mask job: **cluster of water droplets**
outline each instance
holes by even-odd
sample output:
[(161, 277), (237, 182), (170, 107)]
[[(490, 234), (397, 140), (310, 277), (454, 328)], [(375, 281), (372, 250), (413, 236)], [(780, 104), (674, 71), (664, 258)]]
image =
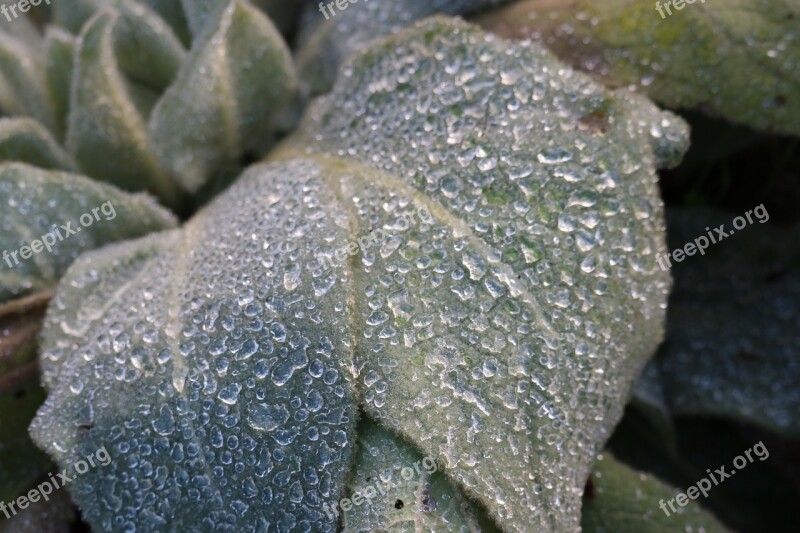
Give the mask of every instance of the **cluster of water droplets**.
[[(797, 132), (798, 106), (791, 95), (796, 91), (795, 73), (800, 63), (800, 12), (797, 5), (789, 2), (764, 3), (748, 2), (731, 2), (715, 7), (702, 2), (672, 12), (661, 3), (662, 16), (652, 3), (614, 3), (606, 6), (591, 2), (549, 3), (522, 1), (481, 15), (475, 20), (487, 29), (505, 37), (532, 40), (548, 48), (564, 60), (613, 86), (626, 86), (666, 104), (673, 109), (701, 109), (733, 120), (772, 130)], [(619, 38), (622, 27), (627, 38)]]
[(344, 309), (347, 292), (344, 284), (334, 285), (319, 299), (312, 282), (323, 274), (314, 255), (326, 238), (345, 241), (346, 231), (335, 222), (340, 207), (322, 184), (318, 167), (301, 163), (251, 170), (235, 187), (180, 230), (82, 257), (67, 275), (46, 323), (42, 360), (50, 395), (31, 430), (38, 443), (66, 463), (104, 445), (114, 461), (93, 471), (74, 486), (75, 497), (90, 522), (103, 529), (148, 530), (185, 527), (205, 530), (334, 531), (337, 525), (322, 513), (322, 502), (340, 496), (353, 447), (357, 405), (352, 382), (351, 341)]
[(649, 119), (669, 121), (687, 137), (679, 121), (643, 101), (616, 96), (532, 46), (512, 46), (463, 25), (434, 19), (348, 64), (334, 90), (314, 107), (305, 126), (311, 152), (322, 151), (364, 165), (339, 179), (345, 197), (352, 200), (360, 228), (391, 227), (398, 218), (425, 205), (435, 218), (394, 235), (391, 245), (362, 254), (354, 264), (360, 337), (356, 354), (367, 412), (410, 437), (424, 450), (443, 459), (453, 477), (482, 496), (504, 526), (562, 528), (577, 519), (584, 478), (596, 452), (619, 417), (632, 380), (659, 337), (669, 279), (655, 264), (654, 253), (663, 248), (663, 219), (654, 176), (655, 158)]
[[(426, 531), (464, 533), (480, 531), (477, 510), (448, 480), (431, 458), (420, 455), (413, 446), (367, 420), (359, 425), (358, 451), (356, 455), (356, 468), (348, 484), (348, 496), (357, 503), (343, 513), (347, 531), (367, 533), (390, 530), (415, 532)], [(353, 499), (357, 495), (372, 496), (369, 500)]]

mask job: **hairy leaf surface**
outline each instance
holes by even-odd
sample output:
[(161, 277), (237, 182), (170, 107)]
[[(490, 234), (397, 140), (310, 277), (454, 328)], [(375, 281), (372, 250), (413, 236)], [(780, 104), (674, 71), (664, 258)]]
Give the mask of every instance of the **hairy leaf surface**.
[(589, 0), (522, 0), (478, 18), (481, 25), (505, 37), (535, 39), (575, 66), (588, 71), (612, 86), (637, 86), (640, 91), (668, 107), (697, 109), (757, 128), (800, 136), (800, 79), (797, 74), (800, 57), (800, 4), (795, 0), (726, 0), (722, 2), (681, 2), (681, 10), (668, 2), (644, 2), (637, 0), (608, 0), (601, 2)]
[[(431, 493), (446, 512), (469, 529), (474, 520), (460, 502), (475, 498), (505, 530), (572, 530), (578, 527), (581, 495), (594, 458), (620, 416), (635, 377), (660, 340), (669, 278), (655, 263), (654, 253), (664, 251), (662, 209), (655, 182), (655, 167), (675, 163), (685, 148), (688, 133), (681, 120), (626, 92), (609, 92), (537, 47), (512, 45), (460, 22), (436, 18), (360, 54), (347, 64), (334, 90), (311, 110), (300, 132), (265, 164), (255, 166), (183, 228), (84, 256), (70, 269), (49, 311), (43, 338), (44, 381), (51, 394), (31, 428), (36, 441), (64, 465), (105, 443), (115, 461), (76, 482), (75, 498), (94, 527), (194, 527), (242, 530), (259, 528), (335, 530), (339, 522), (323, 511), (346, 493), (351, 471), (371, 464), (367, 455), (354, 466), (358, 438), (358, 412), (411, 444), (390, 453), (433, 458), (446, 478), (431, 477)], [(354, 527), (387, 518), (352, 515)]]
[[(85, 251), (113, 242), (137, 237), (174, 226), (176, 221), (173, 215), (161, 207), (148, 195), (126, 193), (112, 186), (95, 182), (79, 175), (55, 171), (48, 171), (18, 163), (0, 165), (0, 204), (5, 209), (0, 225), (0, 250), (4, 251), (0, 264), (0, 302), (23, 296), (40, 289), (52, 287), (75, 258)], [(47, 249), (44, 245), (46, 234), (50, 234), (51, 248)], [(80, 216), (92, 218), (86, 226), (80, 222)], [(38, 251), (31, 250), (34, 241), (39, 242)], [(23, 256), (22, 247), (29, 248), (25, 254), (27, 258)]]

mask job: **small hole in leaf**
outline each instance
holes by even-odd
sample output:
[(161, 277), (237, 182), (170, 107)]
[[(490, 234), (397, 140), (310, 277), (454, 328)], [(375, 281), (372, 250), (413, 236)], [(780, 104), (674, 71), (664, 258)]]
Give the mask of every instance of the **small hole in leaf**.
[(404, 506), (403, 500), (397, 499), (394, 505), (395, 509), (402, 509)]

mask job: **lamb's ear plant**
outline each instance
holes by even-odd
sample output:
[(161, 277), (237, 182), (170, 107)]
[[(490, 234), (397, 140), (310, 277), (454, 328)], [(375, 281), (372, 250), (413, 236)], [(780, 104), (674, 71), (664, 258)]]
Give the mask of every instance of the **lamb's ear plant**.
[[(131, 191), (147, 190), (172, 209), (184, 210), (188, 201), (201, 190), (218, 187), (239, 173), (244, 162), (261, 156), (272, 143), (277, 128), (283, 125), (280, 116), (295, 91), (296, 80), (288, 48), (267, 15), (259, 7), (245, 0), (193, 1), (80, 0), (54, 3), (52, 23), (41, 37), (33, 30), (0, 30), (0, 115), (15, 117), (17, 121), (0, 123), (0, 160), (76, 170), (98, 180), (107, 181)], [(19, 144), (20, 128), (27, 135), (25, 150), (5, 146), (11, 142)], [(40, 127), (18, 121), (25, 116), (39, 123)], [(274, 3), (261, 1), (262, 7), (274, 8)]]
[[(30, 429), (36, 441), (64, 468), (105, 445), (114, 460), (76, 479), (71, 491), (86, 520), (96, 529), (375, 530), (385, 529), (571, 531), (580, 527), (583, 489), (597, 455), (619, 419), (637, 375), (661, 339), (669, 276), (656, 265), (655, 254), (665, 252), (663, 212), (656, 185), (655, 168), (677, 164), (688, 142), (688, 129), (679, 118), (626, 91), (609, 91), (535, 46), (511, 44), (458, 21), (434, 18), (359, 53), (345, 65), (332, 92), (312, 105), (299, 130), (264, 162), (251, 167), (227, 190), (180, 228), (85, 254), (69, 268), (50, 306), (41, 338), (41, 365), (48, 398)], [(643, 493), (613, 482), (598, 492), (595, 522), (624, 524), (627, 515), (602, 512), (602, 507)], [(337, 504), (377, 477), (398, 482), (369, 509)], [(680, 528), (719, 527), (699, 511), (673, 518)], [(402, 469), (427, 458), (437, 469), (407, 483)]]

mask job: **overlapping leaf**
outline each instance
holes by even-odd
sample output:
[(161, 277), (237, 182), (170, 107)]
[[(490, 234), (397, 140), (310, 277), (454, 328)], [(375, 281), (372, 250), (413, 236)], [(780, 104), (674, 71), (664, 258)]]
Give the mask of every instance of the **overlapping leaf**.
[[(693, 531), (703, 531), (707, 533), (726, 532), (726, 528), (708, 512), (702, 510), (698, 502), (691, 501), (684, 507), (673, 504), (679, 512), (674, 512), (665, 502), (675, 498), (678, 492), (649, 475), (636, 472), (606, 453), (597, 463), (591, 478), (591, 487), (583, 504), (582, 530), (587, 533), (625, 533), (629, 532), (674, 533)], [(660, 506), (663, 502), (666, 508), (666, 514)]]
[(570, 63), (592, 73), (612, 86), (636, 86), (654, 99), (672, 108), (695, 108), (761, 129), (800, 136), (800, 100), (797, 96), (800, 85), (797, 74), (800, 63), (800, 5), (794, 0), (727, 0), (723, 2), (680, 2), (680, 8), (669, 2), (644, 2), (637, 0), (611, 0), (600, 2), (590, 0), (566, 1), (519, 0), (513, 4), (477, 19), (480, 24), (503, 36), (536, 39)]
[[(635, 376), (660, 339), (668, 277), (655, 264), (654, 253), (664, 250), (662, 214), (655, 183), (655, 166), (674, 163), (685, 147), (688, 133), (680, 120), (625, 92), (610, 93), (536, 47), (514, 46), (453, 20), (432, 20), (360, 55), (347, 65), (333, 92), (314, 107), (297, 137), (276, 154), (274, 164), (255, 166), (182, 229), (84, 256), (72, 267), (51, 306), (43, 336), (44, 381), (51, 394), (31, 428), (36, 441), (64, 465), (106, 444), (115, 461), (75, 482), (75, 498), (94, 527), (257, 529), (335, 529), (338, 522), (323, 510), (344, 495), (356, 443), (358, 410), (409, 440), (419, 452), (435, 459), (452, 484), (433, 483), (430, 495), (470, 524), (460, 505), (465, 493), (480, 501), (505, 530), (575, 529), (579, 521), (580, 499), (591, 464), (619, 416)], [(352, 523), (372, 523), (376, 517), (352, 516)], [(363, 471), (372, 459), (364, 455), (355, 468)]]
[(798, 273), (800, 259), (797, 250), (785, 245), (798, 240), (798, 228), (782, 228), (760, 222), (769, 217), (768, 208), (758, 217), (751, 214), (753, 225), (746, 224), (740, 232), (730, 227), (735, 214), (686, 210), (675, 210), (671, 216), (671, 247), (679, 248), (719, 226), (732, 235), (705, 251), (703, 256), (686, 257), (682, 262), (673, 262), (676, 289), (670, 298), (667, 342), (651, 366), (660, 383), (641, 386), (650, 393), (654, 386), (662, 387), (671, 413), (676, 415), (725, 417), (762, 426), (775, 432), (797, 438), (800, 434), (800, 365), (796, 356), (800, 348), (800, 336), (796, 328), (800, 320)]
[(62, 27), (48, 27), (45, 42), (38, 45), (10, 32), (0, 32), (0, 109), (5, 115), (34, 117), (49, 129), (57, 140), (62, 138), (81, 172), (133, 191), (152, 191), (164, 204), (181, 211), (187, 196), (196, 193), (210, 182), (227, 180), (241, 168), (242, 160), (260, 155), (273, 142), (277, 114), (294, 93), (295, 79), (288, 48), (265, 14), (245, 0), (167, 2), (83, 0), (54, 8), (54, 22)]
[(98, 183), (78, 175), (55, 171), (47, 171), (27, 165), (14, 163), (0, 165), (0, 204), (5, 212), (0, 223), (0, 249), (3, 255), (0, 264), (0, 302), (20, 297), (41, 289), (52, 287), (77, 256), (86, 251), (113, 242), (133, 238), (174, 226), (176, 222), (174, 216), (159, 206), (147, 195), (126, 193), (112, 186)]

